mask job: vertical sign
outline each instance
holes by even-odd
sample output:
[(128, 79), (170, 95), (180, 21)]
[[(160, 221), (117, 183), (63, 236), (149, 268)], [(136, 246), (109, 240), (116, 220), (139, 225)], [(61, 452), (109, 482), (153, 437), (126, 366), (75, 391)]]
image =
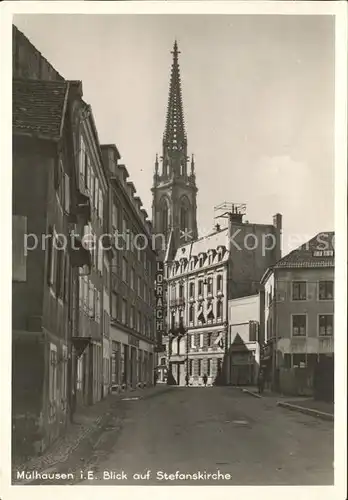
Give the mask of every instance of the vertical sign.
[(164, 265), (162, 261), (156, 261), (156, 293), (155, 291), (156, 298), (156, 306), (155, 313), (156, 331), (157, 345), (158, 347), (162, 345), (162, 335), (164, 331), (164, 288), (163, 284), (164, 272)]

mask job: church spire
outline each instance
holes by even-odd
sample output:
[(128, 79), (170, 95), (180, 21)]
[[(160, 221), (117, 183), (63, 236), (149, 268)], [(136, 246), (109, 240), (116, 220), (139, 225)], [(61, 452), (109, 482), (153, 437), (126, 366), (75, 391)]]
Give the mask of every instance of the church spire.
[(180, 72), (178, 57), (179, 52), (177, 42), (175, 39), (172, 53), (173, 57), (171, 72), (168, 104), (165, 129), (163, 139), (164, 156), (171, 156), (171, 153), (175, 151), (180, 151), (186, 155), (187, 145), (183, 112)]

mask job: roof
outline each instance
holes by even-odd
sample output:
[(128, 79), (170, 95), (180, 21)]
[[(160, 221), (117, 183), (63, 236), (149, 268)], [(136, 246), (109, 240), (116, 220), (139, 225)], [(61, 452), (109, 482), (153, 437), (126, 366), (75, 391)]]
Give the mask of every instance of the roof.
[(291, 252), (278, 261), (273, 268), (289, 268), (298, 267), (307, 268), (330, 267), (334, 267), (334, 232), (330, 231), (331, 232), (321, 232), (307, 242)]
[(222, 230), (216, 231), (189, 243), (181, 246), (177, 249), (176, 254), (174, 260), (180, 260), (180, 258), (185, 257), (189, 259), (193, 256), (199, 256), (200, 253), (206, 254), (210, 250), (216, 250), (220, 246), (224, 247), (228, 250), (228, 228), (223, 228)]
[(323, 268), (334, 267), (334, 231), (328, 231), (326, 232), (321, 232), (305, 243), (292, 251), (281, 259), (273, 266), (268, 268), (261, 279), (261, 283), (264, 283), (270, 274), (275, 269), (314, 268)]
[(63, 120), (65, 111), (69, 86), (67, 81), (48, 81), (24, 79), (15, 79), (13, 82), (13, 134), (23, 134), (48, 139), (58, 140), (61, 136)]

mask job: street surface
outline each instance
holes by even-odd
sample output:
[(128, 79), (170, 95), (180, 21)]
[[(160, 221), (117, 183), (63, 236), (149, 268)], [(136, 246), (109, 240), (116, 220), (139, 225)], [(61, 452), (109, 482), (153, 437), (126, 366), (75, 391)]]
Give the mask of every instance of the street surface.
[[(72, 473), (74, 478), (68, 481), (58, 480), (37, 482), (36, 484), (131, 485), (296, 485), (333, 485), (334, 435), (333, 422), (325, 421), (276, 406), (276, 398), (255, 398), (236, 388), (223, 387), (191, 388), (169, 387), (151, 398), (118, 400), (110, 408), (111, 418), (106, 426), (102, 429), (96, 443), (78, 449), (60, 471)], [(196, 474), (198, 479), (191, 479), (184, 474)], [(218, 478), (211, 475), (219, 474)]]
[[(127, 405), (122, 429), (109, 456), (89, 474), (99, 479), (87, 480), (82, 484), (189, 484), (180, 478), (168, 474), (183, 473), (216, 473), (218, 469), (221, 473), (219, 480), (208, 478), (188, 482), (192, 484), (269, 485), (297, 485), (333, 484), (333, 423), (319, 420), (312, 417), (276, 407), (276, 400), (264, 401), (243, 393), (236, 388), (176, 388), (149, 400), (122, 401)], [(102, 476), (113, 477), (111, 472), (120, 474), (121, 479), (106, 479), (101, 481)], [(143, 474), (145, 479), (134, 479), (132, 474)], [(231, 479), (222, 479), (221, 474), (231, 474)], [(169, 480), (164, 480), (166, 473)]]

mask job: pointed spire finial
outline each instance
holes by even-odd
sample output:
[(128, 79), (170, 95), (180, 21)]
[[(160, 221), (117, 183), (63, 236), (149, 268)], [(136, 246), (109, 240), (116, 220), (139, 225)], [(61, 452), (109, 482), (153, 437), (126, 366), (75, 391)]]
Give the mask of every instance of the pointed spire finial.
[(163, 140), (164, 145), (167, 151), (182, 151), (185, 155), (186, 147), (186, 137), (184, 120), (183, 115), (183, 109), (181, 87), (180, 71), (178, 57), (179, 51), (177, 41), (175, 39), (172, 53), (173, 55), (173, 60), (171, 70), (168, 105), (166, 117), (166, 122)]

